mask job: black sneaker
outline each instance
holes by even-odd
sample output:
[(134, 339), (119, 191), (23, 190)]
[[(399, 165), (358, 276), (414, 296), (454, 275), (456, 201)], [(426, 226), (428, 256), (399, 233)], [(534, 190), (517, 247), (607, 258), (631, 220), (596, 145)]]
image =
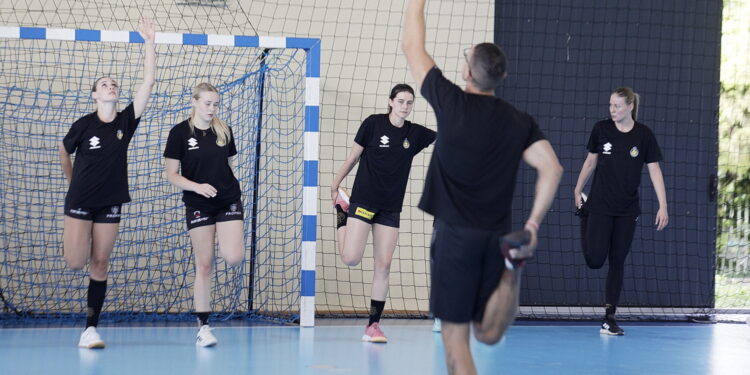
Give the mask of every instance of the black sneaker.
[(615, 336), (624, 335), (624, 331), (619, 327), (614, 317), (608, 317), (602, 322), (600, 330), (600, 334), (614, 335)]
[(515, 259), (511, 258), (510, 253), (510, 249), (518, 249), (524, 245), (527, 245), (531, 240), (531, 234), (528, 230), (523, 230), (510, 233), (504, 236), (500, 240), (500, 248), (502, 253), (505, 258), (506, 267), (510, 269), (516, 269), (524, 266), (527, 258)]

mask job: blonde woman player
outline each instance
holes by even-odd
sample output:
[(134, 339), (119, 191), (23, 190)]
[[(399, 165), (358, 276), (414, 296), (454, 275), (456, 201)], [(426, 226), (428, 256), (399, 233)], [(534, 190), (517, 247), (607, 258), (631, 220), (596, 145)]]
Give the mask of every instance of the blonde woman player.
[(229, 158), (237, 154), (234, 138), (230, 127), (217, 117), (220, 105), (219, 91), (209, 83), (200, 83), (194, 88), (192, 98), (192, 112), (189, 119), (182, 122), (171, 129), (164, 154), (166, 161), (166, 176), (169, 182), (182, 189), (186, 212), (186, 222), (195, 255), (196, 273), (194, 287), (194, 306), (199, 325), (196, 345), (203, 347), (216, 345), (218, 341), (209, 326), (211, 278), (213, 271), (215, 242), (218, 238), (220, 254), (230, 266), (238, 266), (244, 258), (244, 214), (239, 184), (229, 164)]
[[(155, 28), (151, 19), (143, 18), (139, 23), (138, 31), (144, 40), (144, 66), (143, 81), (130, 104), (118, 113), (119, 87), (115, 80), (108, 76), (100, 77), (94, 82), (91, 95), (96, 103), (96, 111), (85, 116), (74, 122), (64, 139), (59, 151), (62, 168), (69, 185), (65, 200), (63, 245), (65, 262), (72, 269), (82, 269), (89, 262), (89, 285), (87, 295), (87, 313), (86, 328), (79, 339), (79, 348), (104, 348), (105, 344), (96, 330), (105, 297), (109, 261), (118, 233), (122, 204), (129, 202), (127, 166), (127, 149), (146, 107), (156, 77)], [(76, 153), (75, 164), (71, 160), (72, 153)]]

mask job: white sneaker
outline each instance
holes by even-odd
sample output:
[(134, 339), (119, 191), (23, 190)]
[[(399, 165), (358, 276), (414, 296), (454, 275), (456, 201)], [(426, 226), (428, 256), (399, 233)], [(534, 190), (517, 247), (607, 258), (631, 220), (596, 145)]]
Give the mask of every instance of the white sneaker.
[(441, 323), (440, 319), (436, 318), (435, 317), (432, 329), (432, 331), (437, 333), (441, 332)]
[(197, 335), (196, 345), (202, 347), (208, 347), (216, 345), (218, 342), (217, 338), (213, 335), (212, 330), (208, 324), (201, 326)]
[(85, 329), (81, 335), (78, 346), (81, 348), (86, 348), (90, 349), (99, 348), (104, 348), (105, 344), (98, 333), (95, 327), (92, 326)]

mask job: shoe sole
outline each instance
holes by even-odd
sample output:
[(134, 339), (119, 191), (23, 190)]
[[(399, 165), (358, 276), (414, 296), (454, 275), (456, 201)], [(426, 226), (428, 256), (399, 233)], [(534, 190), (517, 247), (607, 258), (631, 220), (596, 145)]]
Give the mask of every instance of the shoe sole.
[(614, 336), (620, 336), (624, 335), (624, 332), (620, 333), (618, 333), (610, 332), (609, 330), (605, 329), (600, 329), (600, 334), (604, 334)]
[(376, 337), (374, 338), (367, 335), (365, 335), (362, 337), (362, 341), (376, 343), (386, 343), (388, 342), (387, 338), (383, 337)]
[(103, 342), (97, 342), (87, 345), (78, 345), (79, 348), (92, 349), (101, 349), (105, 348), (105, 343)]
[(197, 343), (196, 342), (196, 346), (201, 347), (211, 347), (216, 346), (218, 342), (214, 342), (212, 343), (205, 344)]

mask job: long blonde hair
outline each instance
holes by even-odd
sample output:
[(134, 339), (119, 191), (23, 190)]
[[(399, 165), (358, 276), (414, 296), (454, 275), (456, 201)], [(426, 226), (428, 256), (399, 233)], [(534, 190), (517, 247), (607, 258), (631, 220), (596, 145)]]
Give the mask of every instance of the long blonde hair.
[[(225, 146), (230, 142), (231, 134), (228, 125), (218, 117), (214, 116), (210, 122), (210, 127), (217, 137), (217, 144), (220, 146)], [(219, 94), (219, 93), (215, 86), (214, 86), (209, 83), (203, 82), (194, 87), (192, 97), (194, 100), (198, 100), (203, 92), (213, 92)], [(193, 106), (191, 112), (189, 121), (189, 126), (192, 134), (195, 134), (195, 127), (193, 123), (195, 116), (195, 106)]]

